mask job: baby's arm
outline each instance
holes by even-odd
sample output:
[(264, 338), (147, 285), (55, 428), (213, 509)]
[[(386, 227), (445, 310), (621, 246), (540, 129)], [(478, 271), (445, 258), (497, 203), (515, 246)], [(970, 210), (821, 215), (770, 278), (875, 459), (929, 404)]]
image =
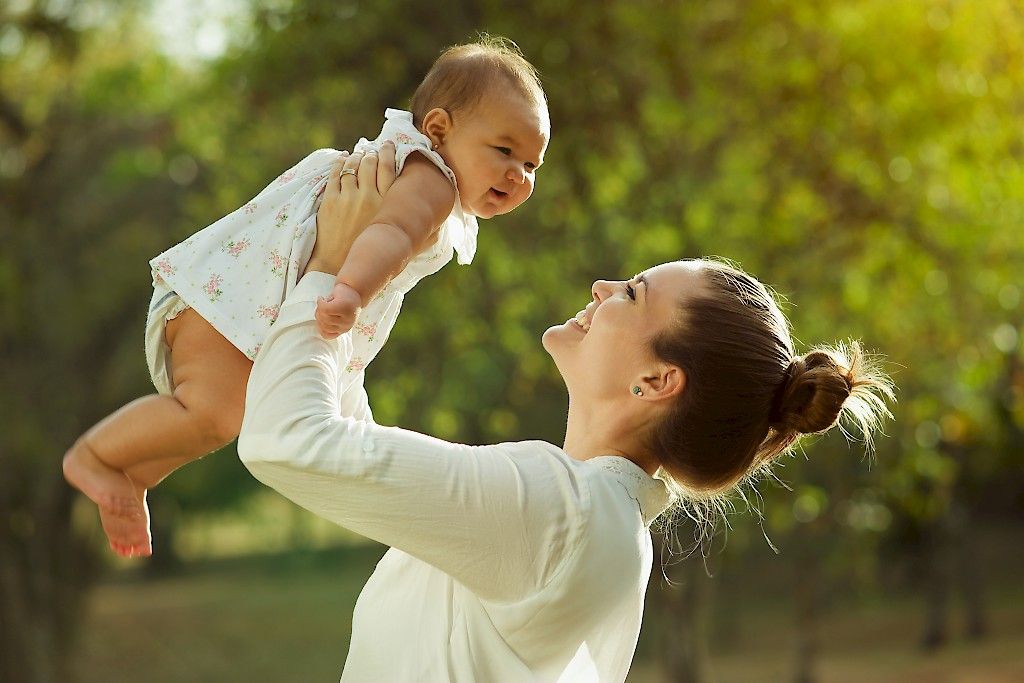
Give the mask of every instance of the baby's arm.
[(455, 200), (455, 190), (451, 183), (435, 165), (420, 155), (414, 153), (408, 159), (401, 174), (385, 195), (380, 209), (369, 226), (354, 241), (337, 276), (331, 295), (318, 303), (316, 316), (320, 333), (325, 339), (333, 339), (351, 328), (360, 309), (430, 243), (430, 239), (451, 211)]

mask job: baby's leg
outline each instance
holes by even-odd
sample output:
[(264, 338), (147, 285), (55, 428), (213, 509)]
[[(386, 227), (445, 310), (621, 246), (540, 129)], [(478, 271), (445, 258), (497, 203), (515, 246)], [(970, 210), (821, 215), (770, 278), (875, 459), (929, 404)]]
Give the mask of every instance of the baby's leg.
[(244, 393), (252, 363), (191, 308), (167, 323), (166, 338), (171, 350), (171, 367), (175, 387), (173, 396), (152, 395), (134, 401), (100, 422), (79, 439), (64, 458), (65, 477), (99, 505), (104, 528), (113, 548), (122, 554), (149, 554), (148, 511), (145, 505), (145, 490), (157, 483), (178, 467), (227, 444), (238, 435), (244, 406)]

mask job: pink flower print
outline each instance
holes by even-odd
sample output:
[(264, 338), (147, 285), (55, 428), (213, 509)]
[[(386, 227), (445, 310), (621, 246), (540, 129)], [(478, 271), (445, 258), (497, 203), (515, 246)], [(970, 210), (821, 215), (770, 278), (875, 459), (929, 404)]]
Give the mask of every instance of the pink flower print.
[(280, 309), (280, 305), (269, 306), (267, 305), (261, 305), (257, 310), (258, 317), (269, 319), (271, 325), (275, 322), (279, 314)]
[(313, 186), (320, 182), (320, 181), (326, 177), (326, 176), (322, 174), (318, 174), (311, 179), (308, 183), (309, 186)]
[(244, 353), (250, 360), (254, 360), (259, 352), (261, 348), (262, 344), (257, 344)]
[(271, 251), (268, 259), (270, 263), (272, 275), (273, 274), (280, 277), (283, 277), (289, 261), (276, 250)]
[(284, 184), (294, 179), (296, 175), (296, 172), (293, 168), (278, 177), (278, 184)]
[(256, 211), (258, 204), (252, 200), (243, 207), (245, 215), (251, 215)]
[(238, 241), (231, 240), (226, 243), (223, 248), (228, 254), (236, 258), (247, 248), (250, 246), (249, 238), (246, 238)]
[(405, 133), (399, 132), (396, 136), (396, 140), (401, 143), (406, 144), (411, 144), (413, 141), (411, 137)]
[(355, 356), (349, 362), (345, 369), (346, 372), (356, 372), (363, 369), (365, 367), (365, 363), (361, 357)]
[(276, 216), (275, 223), (275, 227), (280, 228), (288, 218), (288, 214), (289, 206), (285, 204), (279, 211)]
[(172, 266), (167, 258), (162, 258), (154, 265), (154, 273), (157, 275), (173, 275), (176, 269)]
[(220, 287), (223, 283), (223, 277), (219, 274), (211, 274), (211, 275), (207, 283), (202, 286), (202, 291), (207, 295), (211, 302), (217, 300), (223, 293)]
[(357, 323), (354, 327), (355, 331), (368, 337), (368, 341), (372, 341), (376, 332), (376, 323), (366, 323), (368, 324)]

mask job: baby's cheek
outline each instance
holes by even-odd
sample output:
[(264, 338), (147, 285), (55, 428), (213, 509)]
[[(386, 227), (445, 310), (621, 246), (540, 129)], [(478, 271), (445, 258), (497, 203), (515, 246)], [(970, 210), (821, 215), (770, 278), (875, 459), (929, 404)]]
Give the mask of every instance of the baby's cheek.
[(526, 184), (522, 195), (518, 202), (517, 206), (522, 204), (532, 196), (534, 189), (534, 184), (531, 182)]

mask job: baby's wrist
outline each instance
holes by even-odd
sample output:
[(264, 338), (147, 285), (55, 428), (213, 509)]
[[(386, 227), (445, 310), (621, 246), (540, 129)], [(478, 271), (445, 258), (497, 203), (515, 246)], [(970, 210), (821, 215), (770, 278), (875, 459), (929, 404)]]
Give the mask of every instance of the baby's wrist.
[(363, 306), (363, 297), (354, 287), (343, 281), (337, 279), (331, 296), (336, 300), (347, 305), (355, 311)]

